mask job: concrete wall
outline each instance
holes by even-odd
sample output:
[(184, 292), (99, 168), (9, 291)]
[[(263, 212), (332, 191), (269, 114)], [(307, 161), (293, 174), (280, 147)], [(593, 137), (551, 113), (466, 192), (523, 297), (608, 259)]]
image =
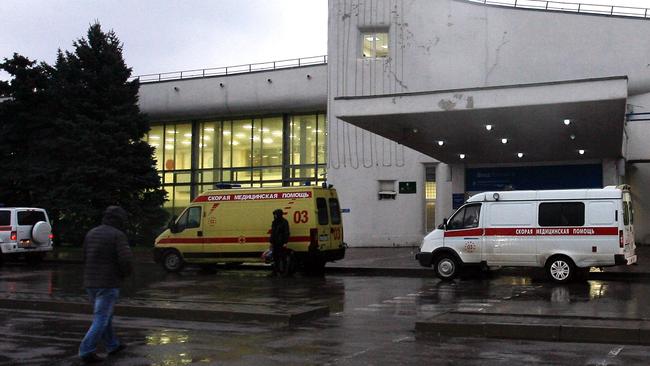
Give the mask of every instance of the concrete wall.
[[(408, 244), (423, 231), (424, 195), (400, 198), (391, 204), (373, 199), (375, 181), (387, 176), (398, 176), (402, 180), (423, 180), (423, 164), (436, 161), (406, 148), (403, 165), (356, 164), (359, 149), (366, 151), (381, 151), (389, 141), (335, 119), (332, 111), (337, 110), (334, 98), (344, 96), (361, 96), (548, 82), (617, 76), (628, 76), (628, 96), (650, 92), (650, 73), (647, 66), (650, 59), (650, 21), (637, 19), (519, 9), (474, 4), (461, 0), (329, 0), (328, 77), (329, 153), (328, 178), (338, 186), (344, 206), (352, 209), (345, 215), (346, 239), (351, 245)], [(389, 58), (361, 59), (361, 32), (366, 30), (387, 31), (389, 35)], [(451, 194), (463, 192), (462, 167), (451, 166), (452, 181), (438, 181), (438, 194), (445, 204), (437, 204), (436, 221), (449, 214)], [(648, 127), (627, 125), (626, 134), (633, 137), (624, 142), (624, 148), (631, 156), (650, 159), (650, 148), (641, 143), (650, 133)], [(608, 183), (618, 182), (617, 157), (613, 156), (603, 164), (604, 179)], [(439, 173), (449, 173), (447, 166), (439, 165)], [(634, 179), (643, 180), (646, 175), (638, 174)]]
[(139, 103), (140, 109), (149, 115), (152, 120), (161, 121), (185, 118), (203, 118), (274, 113), (290, 113), (320, 111), (325, 110), (327, 101), (327, 65), (322, 65), (311, 66), (215, 77), (180, 80), (142, 84), (140, 88)]

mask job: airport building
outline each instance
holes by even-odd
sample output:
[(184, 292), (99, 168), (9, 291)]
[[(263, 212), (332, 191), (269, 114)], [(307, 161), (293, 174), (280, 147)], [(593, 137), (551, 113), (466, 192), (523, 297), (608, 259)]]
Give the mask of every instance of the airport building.
[(140, 106), (153, 123), (147, 141), (156, 147), (157, 166), (170, 199), (166, 207), (178, 213), (200, 192), (221, 182), (255, 187), (329, 183), (337, 187), (343, 210), (346, 242), (352, 246), (414, 245), (473, 193), (490, 190), (592, 188), (629, 183), (633, 191), (637, 243), (650, 244), (650, 49), (650, 24), (646, 9), (559, 3), (533, 0), (503, 5), (481, 0), (329, 0), (328, 56), (230, 67), (141, 76)]

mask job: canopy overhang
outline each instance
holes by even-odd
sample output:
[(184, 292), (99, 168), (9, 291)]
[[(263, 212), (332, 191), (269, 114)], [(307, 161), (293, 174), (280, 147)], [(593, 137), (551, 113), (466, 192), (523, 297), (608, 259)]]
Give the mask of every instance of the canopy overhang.
[(367, 96), (337, 97), (334, 103), (334, 114), (337, 118), (402, 144), (446, 163), (501, 163), (578, 160), (585, 159), (617, 158), (622, 156), (623, 131), (628, 87), (626, 76), (605, 78), (503, 86)]

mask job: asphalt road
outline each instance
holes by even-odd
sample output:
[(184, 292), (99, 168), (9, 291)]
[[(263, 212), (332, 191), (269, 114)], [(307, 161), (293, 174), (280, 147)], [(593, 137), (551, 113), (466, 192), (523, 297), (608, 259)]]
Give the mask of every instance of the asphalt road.
[[(199, 322), (159, 319), (148, 317), (116, 317), (115, 324), (118, 333), (130, 346), (125, 352), (103, 363), (110, 365), (349, 365), (506, 365), (648, 365), (649, 347), (622, 344), (615, 339), (603, 344), (441, 337), (421, 337), (415, 330), (415, 323), (449, 311), (509, 312), (526, 310), (559, 316), (587, 314), (592, 317), (613, 317), (633, 319), (650, 319), (650, 285), (644, 282), (604, 281), (587, 281), (561, 286), (520, 276), (498, 276), (490, 278), (471, 278), (445, 284), (432, 277), (418, 278), (341, 275), (329, 275), (324, 278), (297, 277), (284, 279), (268, 279), (262, 271), (228, 270), (211, 273), (187, 271), (179, 275), (164, 274), (157, 265), (138, 267), (135, 277), (127, 282), (123, 292), (124, 301), (138, 301), (144, 305), (161, 301), (180, 302), (187, 311), (205, 303), (253, 304), (270, 312), (307, 306), (328, 306), (330, 315), (296, 325), (288, 325), (259, 322)], [(90, 314), (30, 311), (12, 308), (0, 311), (0, 365), (80, 365), (76, 355), (78, 344), (90, 322)], [(83, 299), (81, 284), (81, 266), (72, 264), (47, 264), (36, 269), (20, 265), (6, 265), (0, 269), (0, 295), (38, 299), (62, 297)]]

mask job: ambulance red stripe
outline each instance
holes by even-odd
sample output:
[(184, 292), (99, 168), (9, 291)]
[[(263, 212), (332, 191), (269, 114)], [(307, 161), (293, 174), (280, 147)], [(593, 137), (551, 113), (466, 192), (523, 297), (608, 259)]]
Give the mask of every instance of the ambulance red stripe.
[(235, 201), (267, 200), (284, 200), (288, 199), (293, 200), (297, 199), (310, 198), (312, 197), (312, 192), (308, 191), (297, 191), (295, 192), (274, 192), (252, 193), (221, 194), (213, 194), (207, 193), (196, 198), (193, 202), (212, 202)]
[(0, 226), (0, 231), (11, 231), (11, 226)]
[(469, 229), (446, 231), (443, 236), (447, 237), (472, 236), (597, 236), (618, 235), (618, 227), (538, 227), (536, 228), (497, 228), (475, 229)]

